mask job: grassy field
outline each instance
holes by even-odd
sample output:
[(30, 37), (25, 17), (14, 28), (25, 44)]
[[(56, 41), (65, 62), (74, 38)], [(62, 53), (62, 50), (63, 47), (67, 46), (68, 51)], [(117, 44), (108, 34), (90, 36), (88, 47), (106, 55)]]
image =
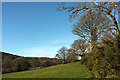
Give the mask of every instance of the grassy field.
[(88, 78), (92, 76), (88, 73), (86, 66), (82, 65), (80, 62), (76, 62), (74, 63), (65, 64), (57, 65), (53, 66), (42, 69), (32, 70), (25, 71), (19, 72), (10, 73), (4, 74), (1, 76), (4, 78)]

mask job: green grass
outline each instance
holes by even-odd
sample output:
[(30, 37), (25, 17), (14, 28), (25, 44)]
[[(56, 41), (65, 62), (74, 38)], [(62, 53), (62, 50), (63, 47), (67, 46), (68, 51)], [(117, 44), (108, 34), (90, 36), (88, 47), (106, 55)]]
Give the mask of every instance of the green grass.
[(23, 71), (21, 72), (16, 72), (4, 74), (1, 76), (4, 78), (90, 78), (91, 76), (88, 72), (86, 66), (81, 64), (80, 62), (76, 62), (74, 63), (64, 64), (52, 66), (46, 68), (34, 70)]

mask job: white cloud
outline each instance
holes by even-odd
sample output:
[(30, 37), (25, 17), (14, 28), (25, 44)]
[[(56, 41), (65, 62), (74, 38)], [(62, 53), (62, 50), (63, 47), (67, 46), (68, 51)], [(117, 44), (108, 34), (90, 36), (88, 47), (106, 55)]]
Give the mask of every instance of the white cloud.
[(46, 45), (43, 45), (32, 47), (27, 48), (20, 50), (20, 53), (23, 53), (21, 55), (25, 56), (26, 57), (51, 57), (52, 58), (56, 56), (54, 55), (56, 55), (58, 50), (63, 46), (68, 47), (66, 48), (70, 48), (70, 46), (74, 40), (51, 40), (53, 41), (48, 41), (44, 44)]
[[(54, 55), (58, 53), (56, 52), (63, 46), (40, 46), (36, 47), (33, 47), (24, 49), (19, 52), (21, 52), (23, 56), (28, 57), (51, 57), (52, 58), (56, 56)], [(65, 46), (68, 47), (68, 45)]]

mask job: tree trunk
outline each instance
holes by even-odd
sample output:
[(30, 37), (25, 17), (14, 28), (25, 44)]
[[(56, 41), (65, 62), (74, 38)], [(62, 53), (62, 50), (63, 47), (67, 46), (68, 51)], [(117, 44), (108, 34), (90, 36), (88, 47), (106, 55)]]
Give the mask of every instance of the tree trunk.
[(117, 48), (116, 52), (119, 53), (120, 53), (120, 33), (118, 33), (116, 34), (115, 43), (115, 47)]
[(92, 27), (91, 31), (92, 29), (91, 33), (91, 37), (90, 48), (90, 52), (92, 52), (92, 51), (95, 46), (95, 44), (97, 40), (97, 28), (96, 27)]

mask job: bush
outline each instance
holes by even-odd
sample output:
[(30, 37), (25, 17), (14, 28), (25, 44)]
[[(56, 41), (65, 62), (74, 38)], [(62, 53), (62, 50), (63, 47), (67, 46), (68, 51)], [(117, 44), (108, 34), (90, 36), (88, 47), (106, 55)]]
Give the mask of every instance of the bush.
[(44, 67), (52, 66), (51, 65), (51, 61), (49, 60), (45, 60), (42, 65)]
[(85, 64), (88, 68), (92, 75), (93, 75), (98, 78), (107, 78), (105, 77), (111, 78), (113, 76), (120, 77), (120, 72), (119, 74), (120, 70), (120, 64), (119, 66), (120, 62), (120, 46), (119, 48), (115, 46), (119, 45), (120, 45), (120, 43), (116, 44), (118, 45), (114, 44), (116, 43), (116, 40), (110, 41), (112, 40), (105, 39), (107, 40), (102, 40), (103, 45), (104, 44), (103, 46), (99, 46), (98, 48), (98, 46), (94, 48), (92, 52), (87, 54), (87, 56), (84, 56), (81, 61), (81, 63)]

